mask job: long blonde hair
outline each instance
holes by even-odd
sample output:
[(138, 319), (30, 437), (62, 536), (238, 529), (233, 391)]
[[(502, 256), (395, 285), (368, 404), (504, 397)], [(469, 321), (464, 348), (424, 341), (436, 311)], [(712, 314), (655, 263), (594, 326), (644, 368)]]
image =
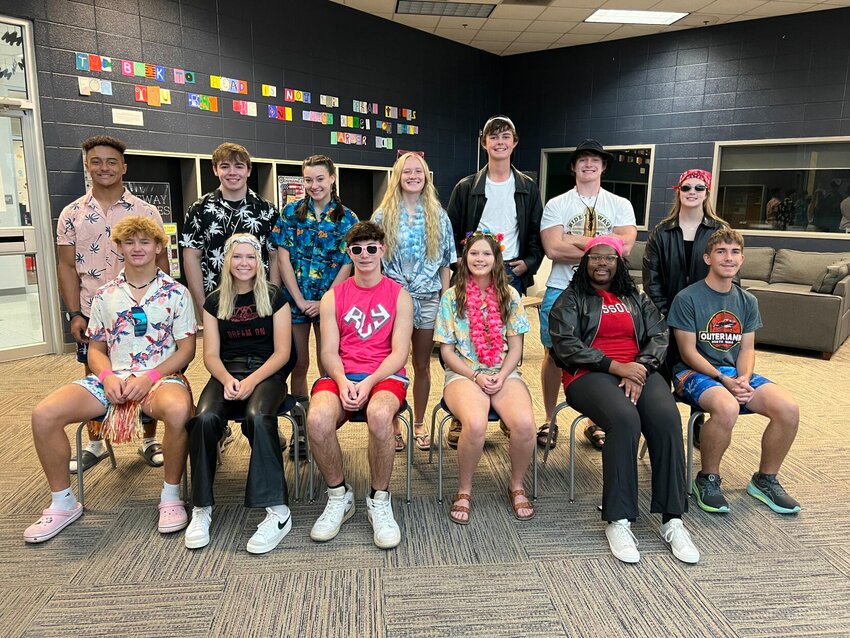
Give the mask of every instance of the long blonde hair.
[(415, 153), (408, 152), (402, 155), (393, 166), (386, 192), (378, 208), (383, 214), (381, 224), (385, 233), (385, 255), (387, 260), (391, 258), (397, 245), (400, 222), (400, 210), (402, 203), (401, 183), (403, 167), (408, 158), (414, 158), (419, 161), (424, 172), (425, 185), (419, 197), (424, 210), (425, 224), (425, 237), (426, 255), (429, 260), (436, 261), (439, 256), (441, 240), (441, 218), (440, 213), (442, 209), (431, 176), (429, 168), (424, 158)]
[(250, 245), (254, 251), (257, 264), (257, 269), (253, 284), (253, 291), (257, 315), (264, 318), (273, 314), (271, 302), (271, 298), (275, 289), (268, 283), (259, 242), (254, 235), (247, 233), (239, 233), (231, 236), (225, 244), (225, 253), (219, 288), (219, 302), (217, 316), (218, 320), (230, 320), (233, 315), (237, 294), (234, 289), (231, 268), (233, 254), (238, 245)]
[[(728, 226), (727, 222), (717, 215), (711, 203), (710, 196), (710, 190), (706, 190), (706, 197), (703, 202), (703, 212), (704, 216), (717, 222), (722, 226)], [(680, 191), (676, 190), (676, 195), (670, 213), (658, 223), (663, 223), (671, 221), (675, 221), (678, 223), (681, 207)]]

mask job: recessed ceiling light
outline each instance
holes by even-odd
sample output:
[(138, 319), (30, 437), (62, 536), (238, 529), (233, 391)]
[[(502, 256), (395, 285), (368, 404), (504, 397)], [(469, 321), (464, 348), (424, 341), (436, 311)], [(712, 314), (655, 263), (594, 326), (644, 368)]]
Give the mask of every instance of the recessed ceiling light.
[(630, 10), (599, 9), (590, 16), (583, 22), (594, 23), (633, 24), (660, 25), (670, 25), (688, 15), (688, 13), (678, 12), (646, 11)]
[(418, 1), (414, 0), (398, 0), (395, 13), (402, 14), (456, 17), (473, 18), (488, 18), (495, 8), (496, 4), (485, 4), (453, 2)]

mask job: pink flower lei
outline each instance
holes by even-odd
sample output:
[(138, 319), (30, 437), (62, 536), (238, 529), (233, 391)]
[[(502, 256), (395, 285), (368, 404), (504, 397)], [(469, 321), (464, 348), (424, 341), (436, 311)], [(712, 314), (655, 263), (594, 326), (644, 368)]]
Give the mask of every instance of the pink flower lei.
[[(501, 364), (503, 349), (502, 330), (503, 326), (498, 299), (495, 288), (492, 282), (487, 286), (483, 300), (480, 289), (474, 281), (470, 281), (467, 290), (467, 315), (469, 320), (471, 337), (479, 362), (487, 368), (492, 368)], [(486, 321), (483, 313), (486, 308)]]

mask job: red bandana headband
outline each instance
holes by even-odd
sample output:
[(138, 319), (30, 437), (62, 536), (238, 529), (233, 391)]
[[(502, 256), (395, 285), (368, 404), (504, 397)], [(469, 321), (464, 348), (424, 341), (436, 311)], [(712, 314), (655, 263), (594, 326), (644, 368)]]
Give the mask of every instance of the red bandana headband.
[(700, 169), (688, 169), (680, 175), (677, 185), (673, 186), (672, 188), (677, 189), (686, 179), (698, 179), (704, 182), (709, 191), (711, 188), (712, 177), (711, 172)]

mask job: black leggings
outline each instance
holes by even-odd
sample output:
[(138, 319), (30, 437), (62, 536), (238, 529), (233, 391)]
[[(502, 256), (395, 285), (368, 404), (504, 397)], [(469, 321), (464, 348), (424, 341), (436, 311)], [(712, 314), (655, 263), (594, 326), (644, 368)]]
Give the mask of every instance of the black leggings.
[(641, 432), (647, 440), (652, 470), (652, 487), (651, 512), (680, 515), (686, 510), (685, 485), (685, 471), (681, 419), (670, 390), (662, 376), (656, 372), (649, 375), (636, 405), (626, 397), (623, 388), (618, 387), (619, 378), (608, 373), (590, 372), (573, 381), (567, 388), (566, 397), (571, 407), (588, 417), (605, 431), (606, 437), (602, 452), (603, 466), (603, 488), (602, 519), (609, 521), (624, 519), (635, 520), (638, 515), (637, 451)]
[(212, 376), (199, 398), (196, 415), (186, 424), (189, 436), (189, 455), (191, 463), (193, 504), (197, 507), (213, 506), (213, 486), (217, 465), (217, 445), (222, 437), (228, 417), (238, 412), (246, 415), (241, 430), (252, 446), (244, 502), (245, 506), (257, 508), (288, 504), (288, 495), (276, 416), (279, 407), (287, 395), (285, 379), (279, 375), (273, 375), (257, 385), (246, 401), (225, 401), (222, 384)]

